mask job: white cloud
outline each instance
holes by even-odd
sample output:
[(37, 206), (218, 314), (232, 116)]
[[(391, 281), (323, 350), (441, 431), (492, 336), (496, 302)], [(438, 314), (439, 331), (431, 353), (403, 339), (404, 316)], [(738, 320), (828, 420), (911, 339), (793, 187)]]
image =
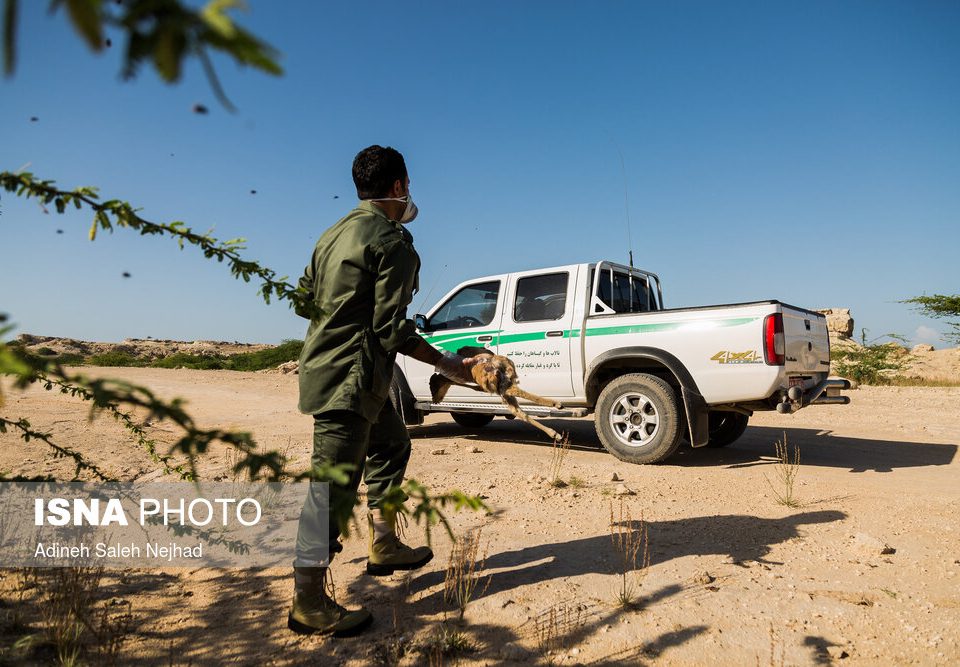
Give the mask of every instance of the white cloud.
[(919, 343), (938, 344), (942, 344), (943, 342), (940, 332), (928, 326), (921, 325), (916, 329), (912, 338), (912, 342), (915, 344)]

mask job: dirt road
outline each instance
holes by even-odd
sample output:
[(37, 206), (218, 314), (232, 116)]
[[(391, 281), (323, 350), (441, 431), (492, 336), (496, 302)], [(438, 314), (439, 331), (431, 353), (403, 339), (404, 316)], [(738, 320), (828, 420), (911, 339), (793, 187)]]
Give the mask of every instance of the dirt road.
[[(444, 664), (750, 664), (960, 664), (960, 462), (960, 388), (866, 388), (851, 392), (851, 405), (810, 408), (791, 416), (756, 414), (742, 439), (724, 450), (684, 449), (665, 465), (641, 467), (620, 463), (600, 448), (590, 419), (547, 421), (555, 429), (569, 431), (572, 444), (559, 476), (572, 485), (556, 489), (548, 483), (552, 450), (542, 434), (525, 424), (500, 419), (472, 433), (437, 415), (412, 431), (414, 451), (407, 474), (435, 489), (456, 488), (485, 495), (494, 515), (461, 514), (451, 517), (459, 532), (482, 525), (481, 552), (487, 552), (485, 589), (470, 603), (462, 626), (443, 597), (444, 572), (451, 542), (438, 532), (433, 562), (409, 578), (374, 579), (363, 575), (365, 541), (353, 537), (333, 565), (341, 600), (368, 605), (376, 616), (376, 629), (359, 638), (337, 641), (293, 636), (284, 626), (292, 583), (288, 571), (140, 570), (113, 574), (102, 594), (131, 600), (137, 625), (123, 647), (124, 664), (205, 665), (385, 664), (403, 652), (402, 664), (428, 664), (429, 654), (417, 651), (439, 633), (443, 620), (479, 645), (477, 652), (441, 658)], [(183, 396), (202, 425), (250, 429), (263, 447), (285, 449), (301, 467), (308, 461), (311, 420), (296, 412), (296, 377), (267, 373), (146, 369), (106, 369), (93, 371), (147, 385), (166, 397)], [(88, 424), (85, 406), (68, 397), (34, 388), (21, 395), (6, 390), (5, 417), (24, 416), (123, 479), (142, 478), (155, 468), (109, 417)], [(622, 570), (610, 536), (611, 508), (619, 514), (621, 497), (636, 526), (641, 515), (649, 531), (649, 568), (627, 573), (639, 596), (637, 610), (616, 605)], [(10, 433), (0, 436), (0, 470), (71, 478), (72, 466), (37, 443), (23, 444)], [(774, 492), (782, 490), (773, 453), (783, 435), (801, 451), (794, 509), (776, 503)], [(228, 457), (219, 449), (201, 461), (200, 472), (211, 477), (226, 471)], [(169, 443), (176, 434), (170, 426), (156, 424), (150, 434)], [(420, 531), (409, 528), (409, 542), (421, 541)], [(619, 483), (636, 495), (615, 496)], [(14, 579), (7, 575), (1, 584), (7, 595)]]

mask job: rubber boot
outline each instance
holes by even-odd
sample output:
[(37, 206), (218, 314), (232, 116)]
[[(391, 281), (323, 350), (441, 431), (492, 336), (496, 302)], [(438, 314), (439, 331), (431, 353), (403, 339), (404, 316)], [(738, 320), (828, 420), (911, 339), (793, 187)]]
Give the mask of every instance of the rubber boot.
[(368, 512), (369, 535), (369, 550), (367, 566), (367, 573), (376, 576), (387, 576), (398, 570), (413, 570), (421, 567), (433, 559), (433, 552), (428, 546), (412, 548), (404, 544), (400, 539), (397, 528), (398, 517), (396, 513), (377, 510), (375, 514)]
[(295, 588), (293, 602), (288, 618), (288, 628), (299, 634), (330, 634), (335, 637), (346, 637), (360, 633), (372, 623), (372, 616), (368, 610), (362, 607), (355, 610), (349, 610), (337, 604), (327, 591), (327, 568), (294, 567)]

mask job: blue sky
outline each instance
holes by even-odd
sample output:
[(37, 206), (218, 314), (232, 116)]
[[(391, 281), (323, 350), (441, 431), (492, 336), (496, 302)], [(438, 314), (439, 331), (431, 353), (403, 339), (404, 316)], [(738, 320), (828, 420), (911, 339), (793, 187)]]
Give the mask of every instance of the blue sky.
[[(318, 236), (356, 202), (349, 167), (357, 150), (372, 143), (391, 145), (405, 153), (420, 216), (410, 227), (422, 258), (421, 287), (411, 310), (424, 310), (457, 282), (479, 275), (600, 259), (627, 260), (626, 191), (635, 263), (661, 275), (668, 307), (776, 298), (803, 307), (848, 307), (872, 338), (891, 331), (939, 346), (944, 325), (895, 302), (915, 295), (958, 292), (960, 270), (960, 4), (953, 2), (630, 2), (338, 3), (252, 1), (236, 20), (281, 50), (285, 75), (279, 79), (217, 59), (222, 82), (239, 111), (232, 115), (217, 104), (197, 64), (189, 65), (180, 84), (168, 87), (147, 67), (132, 82), (119, 81), (121, 38), (103, 56), (90, 53), (61, 16), (47, 16), (45, 2), (22, 3), (17, 75), (0, 83), (0, 170), (22, 168), (67, 187), (96, 184), (104, 197), (129, 200), (154, 222), (178, 220), (225, 238), (247, 237), (247, 255), (296, 280)], [(226, 269), (169, 240), (121, 230), (87, 241), (88, 213), (57, 216), (2, 192), (0, 223), (0, 311), (9, 313), (21, 332), (103, 340), (144, 337), (275, 342), (304, 335), (305, 324), (282, 304), (262, 305), (252, 286), (232, 279)], [(475, 239), (495, 240), (500, 251), (473, 252)], [(206, 104), (209, 116), (191, 113), (194, 103)]]

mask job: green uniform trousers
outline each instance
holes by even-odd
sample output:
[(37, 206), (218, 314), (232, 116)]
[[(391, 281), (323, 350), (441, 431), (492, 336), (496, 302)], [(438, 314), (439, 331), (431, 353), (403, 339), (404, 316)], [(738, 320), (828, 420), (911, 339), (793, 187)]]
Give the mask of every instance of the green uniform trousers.
[(329, 484), (329, 500), (322, 491), (323, 486), (312, 481), (300, 515), (296, 545), (296, 565), (306, 567), (317, 566), (343, 549), (338, 538), (346, 528), (356, 502), (357, 492), (361, 475), (367, 487), (368, 507), (375, 508), (388, 489), (402, 484), (411, 451), (411, 442), (405, 426), (390, 401), (386, 400), (373, 424), (352, 411), (330, 411), (314, 415), (314, 433), (312, 465), (349, 463), (354, 466), (349, 481), (346, 485)]

